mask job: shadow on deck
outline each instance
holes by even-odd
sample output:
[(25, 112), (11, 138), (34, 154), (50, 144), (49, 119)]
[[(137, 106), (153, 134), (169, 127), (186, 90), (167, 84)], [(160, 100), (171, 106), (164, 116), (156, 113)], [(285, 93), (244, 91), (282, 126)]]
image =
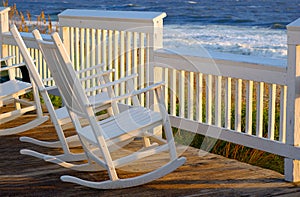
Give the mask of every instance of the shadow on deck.
[[(55, 139), (54, 128), (49, 121), (36, 128), (18, 135), (9, 136), (0, 138), (0, 149), (1, 153), (0, 172), (0, 196), (78, 196), (82, 195), (89, 196), (249, 196), (274, 196), (289, 195), (296, 196), (300, 195), (300, 187), (295, 184), (284, 182), (284, 176), (276, 172), (253, 166), (220, 156), (212, 154), (199, 155), (199, 150), (194, 148), (188, 147), (183, 154), (187, 159), (187, 163), (174, 172), (160, 179), (145, 185), (128, 189), (112, 190), (100, 190), (92, 189), (60, 181), (60, 176), (66, 174), (78, 176), (85, 179), (96, 180), (103, 180), (107, 178), (107, 173), (103, 172), (89, 173), (72, 171), (30, 156), (20, 155), (19, 150), (23, 148), (28, 148), (46, 153), (59, 153), (59, 150), (48, 149), (25, 143), (20, 142), (18, 138), (21, 136), (33, 136), (40, 139)], [(26, 118), (19, 119), (17, 122), (26, 121), (34, 115), (27, 115)], [(120, 170), (121, 178), (128, 176), (126, 172)], [(144, 162), (139, 166), (142, 168), (149, 163)], [(12, 122), (4, 126), (17, 123)], [(131, 173), (131, 175), (138, 174), (137, 172)]]

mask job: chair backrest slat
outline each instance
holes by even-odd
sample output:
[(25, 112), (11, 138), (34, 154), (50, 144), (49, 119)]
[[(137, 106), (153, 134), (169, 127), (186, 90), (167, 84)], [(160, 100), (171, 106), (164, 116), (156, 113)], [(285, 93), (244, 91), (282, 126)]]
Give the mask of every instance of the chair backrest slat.
[(73, 68), (73, 65), (66, 51), (62, 42), (59, 37), (58, 33), (51, 34), (56, 43), (43, 40), (38, 30), (34, 30), (33, 33), (39, 45), (44, 57), (48, 63), (48, 67), (54, 79), (57, 83), (57, 86), (64, 101), (66, 106), (73, 112), (82, 117), (86, 117), (86, 105), (89, 103), (84, 91), (80, 81), (77, 77), (76, 73)]

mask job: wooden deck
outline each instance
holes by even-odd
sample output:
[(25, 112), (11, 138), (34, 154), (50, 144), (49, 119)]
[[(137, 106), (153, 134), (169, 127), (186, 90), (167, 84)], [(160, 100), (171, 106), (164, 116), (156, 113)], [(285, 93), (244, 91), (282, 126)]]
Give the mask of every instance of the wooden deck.
[[(128, 189), (112, 190), (100, 190), (92, 189), (60, 181), (60, 176), (66, 174), (79, 176), (79, 177), (92, 180), (103, 180), (107, 178), (107, 173), (103, 172), (89, 173), (72, 171), (33, 157), (21, 155), (18, 151), (23, 148), (29, 148), (47, 153), (59, 153), (60, 150), (52, 150), (21, 142), (17, 139), (21, 136), (33, 136), (40, 139), (55, 139), (54, 129), (50, 121), (34, 129), (18, 135), (9, 136), (0, 138), (0, 149), (1, 153), (0, 172), (0, 196), (96, 196), (279, 196), (283, 195), (294, 196), (300, 196), (300, 185), (285, 182), (283, 175), (276, 172), (260, 168), (212, 154), (203, 154), (197, 149), (189, 147), (180, 147), (179, 151), (184, 150), (183, 156), (187, 157), (187, 163), (176, 171), (160, 179), (145, 185)], [(139, 174), (139, 170), (149, 165), (149, 162), (145, 161), (134, 167), (129, 176)], [(4, 126), (10, 126), (9, 124), (18, 124), (31, 118), (34, 115), (27, 115), (27, 116)], [(128, 176), (128, 173), (124, 170), (118, 170), (122, 177)]]

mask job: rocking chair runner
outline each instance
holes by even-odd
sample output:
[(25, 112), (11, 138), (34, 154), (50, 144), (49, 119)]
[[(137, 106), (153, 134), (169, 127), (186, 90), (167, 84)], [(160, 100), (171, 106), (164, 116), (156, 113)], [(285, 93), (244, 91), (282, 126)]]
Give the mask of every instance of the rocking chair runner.
[[(51, 34), (54, 42), (48, 42), (44, 41), (38, 31), (34, 29), (33, 33), (44, 56), (48, 63), (53, 62), (48, 65), (54, 79), (75, 127), (90, 165), (97, 165), (107, 170), (110, 180), (99, 182), (88, 181), (70, 176), (62, 176), (61, 180), (99, 189), (110, 189), (131, 187), (147, 183), (163, 176), (173, 171), (185, 163), (186, 158), (178, 158), (174, 140), (169, 120), (164, 108), (161, 90), (162, 83), (157, 83), (140, 90), (133, 90), (123, 95), (113, 98), (109, 101), (101, 102), (104, 104), (128, 98), (132, 98), (134, 105), (116, 115), (102, 121), (98, 122), (94, 114), (92, 106), (87, 97), (73, 68), (70, 60), (58, 33)], [(116, 168), (146, 157), (163, 152), (168, 150), (170, 158), (168, 163), (153, 171), (133, 178), (121, 179), (117, 176)], [(152, 140), (159, 143), (159, 146), (151, 145), (136, 152), (113, 160), (109, 146), (114, 143), (136, 137), (140, 137), (148, 141)], [(154, 91), (159, 102), (160, 112), (155, 112), (143, 107), (139, 106), (137, 95), (148, 91)], [(166, 140), (159, 138), (149, 131), (159, 125), (163, 125), (166, 136)], [(79, 121), (82, 117), (89, 122), (89, 126), (83, 126)], [(66, 163), (62, 161), (63, 166)]]
[[(0, 59), (1, 62), (6, 62), (7, 67), (0, 68), (0, 72), (7, 71), (8, 73), (9, 80), (4, 82), (0, 84), (0, 108), (8, 104), (14, 103), (15, 110), (7, 112), (0, 114), (0, 124), (4, 124), (19, 117), (28, 112), (36, 111), (37, 117), (33, 120), (27, 123), (12, 128), (0, 129), (0, 136), (10, 135), (20, 133), (26, 131), (35, 127), (43, 123), (48, 120), (48, 117), (43, 115), (40, 103), (38, 92), (34, 83), (35, 82), (25, 82), (15, 79), (14, 69), (19, 68), (26, 65), (23, 63), (16, 65), (12, 65), (11, 62), (12, 56), (11, 56)], [(29, 92), (33, 92), (33, 101), (29, 101), (22, 98), (22, 96)]]
[[(46, 159), (50, 162), (57, 163), (57, 160), (66, 162), (71, 161), (79, 161), (87, 159), (85, 153), (71, 153), (70, 147), (81, 146), (77, 135), (65, 137), (63, 130), (65, 124), (71, 123), (72, 124), (65, 106), (56, 110), (55, 110), (52, 104), (47, 91), (49, 88), (45, 87), (41, 78), (38, 73), (37, 69), (32, 58), (31, 57), (23, 40), (15, 25), (11, 25), (11, 32), (17, 44), (32, 78), (32, 80), (36, 83), (47, 108), (57, 133), (59, 141), (50, 142), (48, 141), (43, 141), (28, 137), (21, 137), (20, 140), (24, 142), (27, 142), (42, 146), (53, 148), (62, 148), (64, 153), (60, 155), (49, 155), (45, 154), (35, 151), (27, 149), (23, 149), (20, 151), (21, 153), (43, 159), (47, 158)], [(101, 104), (97, 104), (96, 102), (100, 103), (108, 99), (111, 92), (107, 91), (108, 92), (102, 92), (94, 96), (89, 96), (89, 101), (94, 104), (93, 106), (96, 112), (111, 108), (114, 113), (118, 113), (118, 109), (116, 105), (111, 103)], [(108, 79), (108, 75), (114, 71), (112, 70), (103, 71), (102, 65), (98, 65), (85, 69), (81, 70), (76, 74), (82, 74), (83, 72), (96, 70), (97, 74), (85, 77), (89, 79), (92, 77), (98, 78), (102, 80), (102, 83), (106, 82), (105, 85), (107, 86)], [(67, 168), (82, 171), (92, 171), (99, 170), (98, 168), (94, 168), (90, 165), (71, 165), (67, 163), (59, 164)], [(110, 146), (110, 150), (114, 150), (125, 145), (128, 141), (124, 141), (116, 144), (114, 146)], [(132, 78), (133, 76), (121, 79), (110, 84), (114, 84), (122, 82)], [(50, 65), (53, 62), (49, 62)], [(82, 81), (85, 79), (81, 79)]]

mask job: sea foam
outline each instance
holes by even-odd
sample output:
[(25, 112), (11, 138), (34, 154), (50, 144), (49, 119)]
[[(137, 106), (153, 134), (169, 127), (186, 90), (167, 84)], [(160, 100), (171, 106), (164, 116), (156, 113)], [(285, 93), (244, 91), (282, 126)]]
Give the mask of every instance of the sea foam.
[(287, 54), (287, 41), (286, 30), (282, 30), (258, 27), (240, 27), (236, 26), (214, 25), (195, 26), (189, 25), (166, 25), (164, 28), (164, 47), (170, 49), (191, 51), (196, 50), (201, 47), (209, 51), (223, 52), (228, 53), (273, 58), (286, 58)]

